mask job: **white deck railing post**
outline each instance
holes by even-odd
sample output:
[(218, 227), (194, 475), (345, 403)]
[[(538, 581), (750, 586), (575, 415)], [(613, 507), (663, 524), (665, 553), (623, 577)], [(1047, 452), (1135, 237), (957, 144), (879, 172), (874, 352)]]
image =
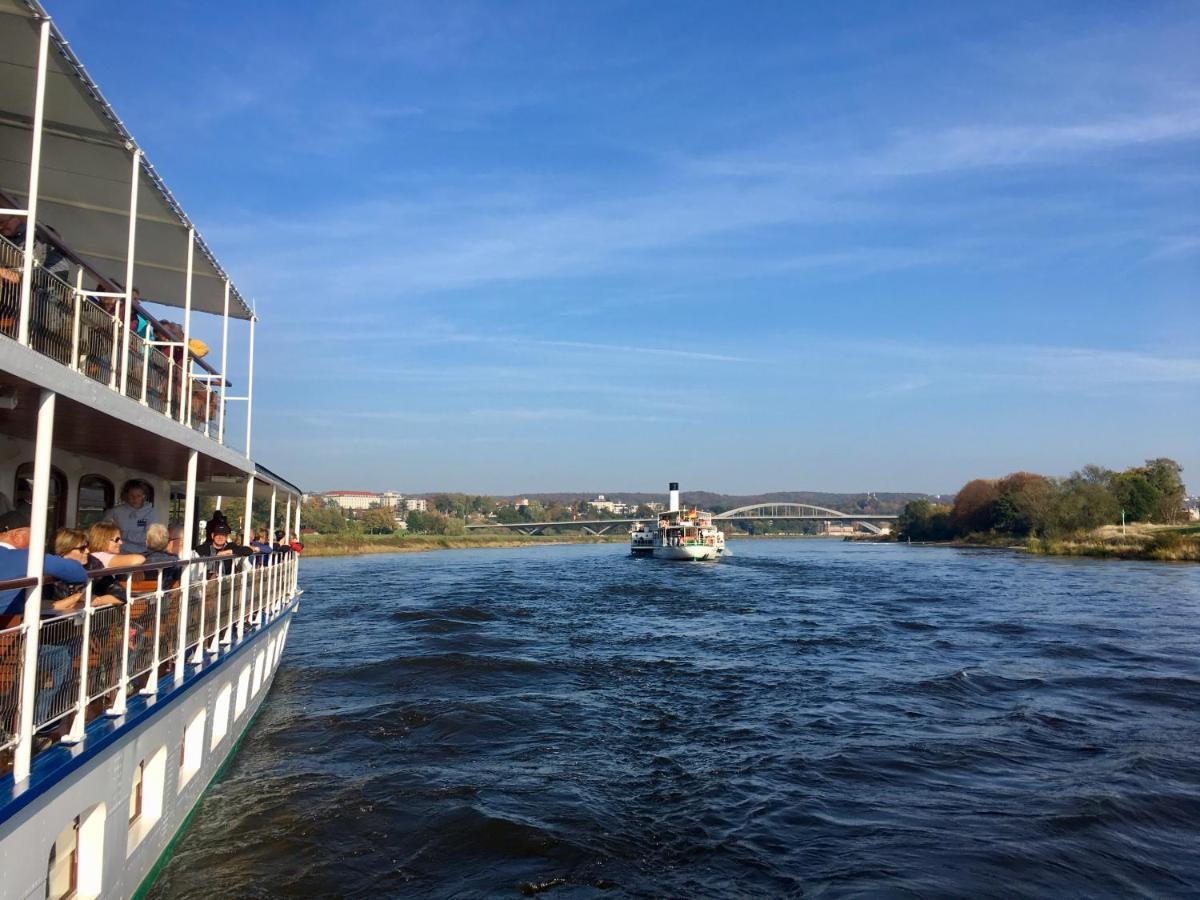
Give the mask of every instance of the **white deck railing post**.
[(237, 639), (240, 643), (244, 635), (247, 611), (247, 595), (250, 565), (248, 561), (252, 557), (248, 557), (243, 562), (239, 598), (239, 609), (237, 627)]
[(132, 594), (132, 574), (127, 574), (125, 581), (125, 592), (126, 600), (123, 613), (123, 627), (121, 637), (121, 672), (116, 695), (113, 705), (106, 712), (107, 716), (123, 716), (127, 710), (127, 703), (129, 672), (129, 649), (131, 622)]
[(140, 692), (144, 695), (156, 695), (159, 676), (158, 670), (160, 665), (160, 648), (162, 617), (162, 606), (165, 598), (163, 586), (164, 570), (160, 568), (156, 574), (155, 603), (156, 603), (155, 612), (151, 665), (146, 684)]
[(72, 342), (71, 369), (80, 371), (80, 346), (81, 338), (83, 299), (82, 289), (83, 279), (83, 266), (77, 268), (76, 279), (76, 285), (74, 293), (74, 309), (72, 331)]
[(191, 660), (192, 664), (201, 664), (204, 660), (204, 650), (205, 646), (204, 631), (205, 627), (209, 569), (206, 565), (204, 578), (201, 583), (200, 602), (200, 614), (197, 644)]
[(85, 585), (84, 596), (83, 624), (79, 671), (79, 686), (75, 713), (68, 733), (63, 739), (63, 743), (77, 743), (83, 739), (86, 722), (86, 710), (88, 702), (88, 671), (90, 648), (91, 619), (94, 611), (92, 606), (93, 584), (90, 578)]
[(42, 139), (45, 106), (46, 80), (48, 61), (48, 48), (51, 24), (48, 18), (42, 20), (40, 25), (38, 59), (36, 78), (28, 195), (25, 218), (26, 229), (20, 298), (20, 314), (18, 330), (18, 341), (23, 345), (30, 345), (30, 323), (32, 300), (32, 275), (36, 233)]

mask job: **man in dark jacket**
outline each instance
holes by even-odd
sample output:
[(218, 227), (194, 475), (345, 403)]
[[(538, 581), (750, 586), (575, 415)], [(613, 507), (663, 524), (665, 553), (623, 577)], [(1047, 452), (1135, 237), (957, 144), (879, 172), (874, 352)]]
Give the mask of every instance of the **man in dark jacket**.
[[(229, 539), (231, 529), (225, 521), (221, 520), (212, 525), (207, 539), (194, 548), (197, 555), (201, 557), (242, 557), (252, 555), (255, 551), (247, 547), (230, 544)], [(228, 575), (234, 570), (231, 562), (208, 567), (210, 574)]]

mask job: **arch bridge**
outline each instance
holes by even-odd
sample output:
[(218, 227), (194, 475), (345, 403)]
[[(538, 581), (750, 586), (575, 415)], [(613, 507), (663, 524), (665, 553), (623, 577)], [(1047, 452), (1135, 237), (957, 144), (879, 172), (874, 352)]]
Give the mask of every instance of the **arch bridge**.
[[(898, 516), (860, 513), (848, 513), (808, 504), (776, 502), (749, 505), (714, 515), (714, 522), (727, 521), (780, 520), (839, 522), (857, 526), (871, 533), (878, 534), (882, 531), (880, 525), (894, 521)], [(545, 528), (578, 528), (593, 535), (603, 535), (617, 526), (626, 526), (651, 520), (655, 517), (613, 519), (573, 520), (550, 522), (530, 522), (494, 523), (467, 525), (467, 529), (504, 528), (531, 535), (540, 534)]]
[(793, 520), (823, 521), (828, 522), (837, 521), (859, 526), (865, 530), (875, 534), (881, 533), (880, 523), (888, 523), (896, 519), (897, 515), (879, 515), (863, 513), (847, 513), (810, 504), (783, 502), (773, 502), (748, 505), (714, 515), (714, 521)]

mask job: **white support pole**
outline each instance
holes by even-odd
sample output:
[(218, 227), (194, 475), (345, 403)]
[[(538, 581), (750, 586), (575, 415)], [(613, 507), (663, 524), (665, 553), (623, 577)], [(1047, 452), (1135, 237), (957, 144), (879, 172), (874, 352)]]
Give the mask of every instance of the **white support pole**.
[(220, 387), (220, 403), (218, 415), (218, 443), (224, 444), (225, 404), (225, 397), (228, 385), (227, 368), (228, 334), (230, 289), (230, 283), (228, 277), (224, 281), (224, 289), (220, 375), (222, 380)]
[(132, 315), (132, 297), (136, 241), (136, 231), (139, 178), (141, 159), (140, 147), (133, 150), (128, 233), (128, 239), (123, 318), (123, 334), (121, 344), (121, 365), (120, 390), (122, 394), (126, 394), (128, 381), (130, 338)]
[(192, 301), (195, 238), (194, 228), (189, 227), (186, 270), (183, 348), (183, 370), (181, 374), (180, 399), (180, 423), (191, 424), (191, 399), (192, 393), (191, 370), (190, 333)]
[(251, 535), (252, 521), (252, 513), (253, 493), (255, 481), (254, 476), (249, 476), (247, 482), (245, 498), (245, 507), (243, 519), (243, 540), (248, 541)]
[[(295, 521), (295, 541), (301, 541), (301, 518), (302, 496), (297, 498), (297, 503)], [(298, 586), (298, 564), (299, 558), (297, 554), (293, 554), (294, 558), (293, 570), (292, 591), (294, 594)]]
[(292, 495), (289, 491), (285, 520), (285, 530), (284, 542), (290, 544), (291, 540), (292, 510)]
[(217, 495), (215, 500), (214, 509), (219, 512), (222, 508), (223, 500), (223, 495)]
[(246, 406), (246, 429), (245, 452), (247, 458), (251, 457), (252, 414), (254, 371), (255, 325), (258, 317), (252, 315), (250, 320), (249, 351)]
[(276, 521), (277, 491), (277, 487), (273, 486), (272, 490), (270, 507), (268, 543), (273, 544), (275, 539)]
[(40, 26), (38, 65), (36, 80), (28, 197), (27, 201), (25, 242), (20, 299), (20, 315), (18, 339), (22, 345), (30, 345), (30, 335), (32, 269), (35, 245), (40, 172), (40, 165), (45, 99), (45, 92), (50, 26), (50, 19), (44, 19)]
[[(198, 463), (198, 451), (190, 450), (188, 458), (185, 494), (185, 504), (182, 543), (180, 559), (190, 561), (192, 550), (190, 544), (195, 523), (195, 512), (196, 486)], [(186, 662), (185, 658), (188, 624), (188, 608), (190, 597), (190, 585), (192, 565), (183, 566), (180, 586), (179, 621), (179, 633), (177, 639), (177, 651), (175, 661), (175, 681), (180, 681), (184, 678)]]
[(20, 782), (29, 776), (34, 726), (34, 707), (37, 693), (38, 645), (42, 590), (41, 583), (43, 572), (51, 457), (56, 403), (56, 393), (42, 389), (38, 411), (33, 477), (30, 537), (26, 577), (38, 579), (38, 585), (26, 589), (23, 622), (25, 637), (18, 729), (19, 740), (14, 757), (13, 768), (14, 782)]
[[(254, 481), (254, 476), (248, 476), (245, 497), (245, 507), (243, 519), (243, 543), (248, 543), (252, 537), (252, 512)], [(244, 633), (246, 614), (247, 590), (247, 573), (243, 574), (239, 614), (238, 639), (240, 640)]]

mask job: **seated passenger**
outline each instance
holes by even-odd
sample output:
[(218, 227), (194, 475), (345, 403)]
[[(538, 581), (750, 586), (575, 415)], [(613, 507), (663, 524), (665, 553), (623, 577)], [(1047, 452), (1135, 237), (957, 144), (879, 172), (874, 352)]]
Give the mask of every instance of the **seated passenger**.
[[(0, 515), (0, 581), (26, 578), (30, 537), (30, 521), (26, 513), (15, 510)], [(88, 578), (83, 566), (77, 561), (46, 553), (43, 562), (44, 574), (72, 584), (84, 584)], [(25, 589), (15, 589), (0, 592), (0, 610), (7, 615), (24, 613)]]
[(239, 545), (235, 545), (230, 542), (231, 529), (225, 521), (221, 520), (211, 525), (210, 534), (206, 540), (194, 548), (196, 552), (200, 557), (229, 556), (249, 556), (255, 552), (249, 548)]
[(210, 540), (217, 525), (223, 525), (228, 527), (229, 523), (220, 509), (214, 511), (206, 523), (205, 532), (206, 538)]
[(89, 553), (89, 568), (115, 568), (136, 565), (144, 562), (144, 555), (140, 553), (127, 553), (121, 552), (122, 539), (120, 530), (114, 522), (102, 519), (88, 527), (87, 534)]
[(157, 516), (153, 506), (146, 503), (147, 493), (146, 487), (141, 481), (131, 480), (126, 486), (122, 495), (122, 502), (116, 506), (103, 512), (102, 519), (111, 521), (117, 525), (121, 539), (121, 551), (125, 553), (144, 553), (146, 530), (149, 525), (157, 521)]
[[(64, 580), (56, 580), (52, 585), (43, 586), (42, 614), (52, 611), (66, 612), (84, 605), (84, 582), (77, 583)], [(88, 560), (88, 546), (86, 532), (80, 529), (68, 528), (59, 528), (54, 535), (53, 546), (55, 555), (66, 559), (75, 561), (86, 567)], [(121, 603), (117, 597), (110, 594), (93, 594), (92, 601), (93, 608)]]
[[(50, 679), (49, 685), (43, 680), (38, 686), (34, 707), (34, 726), (41, 726), (50, 716), (54, 701), (71, 673), (73, 662), (71, 647), (46, 641), (38, 645), (38, 670)], [(21, 511), (11, 511), (0, 515), (0, 580), (26, 578), (31, 533), (29, 517)], [(87, 573), (79, 562), (46, 553), (43, 558), (43, 571), (45, 575), (76, 584), (85, 583)], [(23, 615), (26, 600), (24, 588), (0, 592), (0, 610), (9, 615)], [(44, 602), (41, 612), (45, 613), (46, 607)]]
[[(147, 551), (144, 555), (146, 563), (156, 563), (176, 561), (179, 559), (178, 552), (172, 553), (169, 548), (172, 541), (171, 534), (167, 527), (160, 523), (154, 523), (148, 526), (146, 533), (146, 541)], [(162, 569), (163, 576), (162, 585), (167, 587), (179, 580), (182, 569), (178, 566)], [(156, 579), (158, 574), (154, 571), (143, 573), (148, 580)], [(182, 527), (178, 529), (178, 538), (181, 543)]]
[[(247, 547), (233, 545), (229, 540), (231, 531), (227, 523), (222, 520), (212, 525), (209, 537), (202, 543), (195, 546), (195, 554), (200, 557), (243, 557), (253, 555), (254, 551)], [(234, 571), (232, 561), (208, 567), (208, 577), (228, 575)]]

